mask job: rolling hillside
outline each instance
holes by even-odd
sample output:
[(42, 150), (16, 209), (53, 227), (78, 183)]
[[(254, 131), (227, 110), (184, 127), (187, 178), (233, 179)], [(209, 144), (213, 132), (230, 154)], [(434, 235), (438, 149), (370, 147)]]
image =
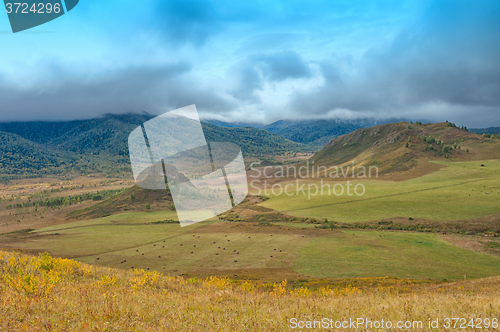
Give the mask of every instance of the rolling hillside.
[(381, 120), (367, 119), (346, 120), (334, 119), (312, 120), (279, 120), (262, 128), (292, 141), (306, 144), (316, 149), (320, 149), (329, 143), (333, 138), (350, 133), (360, 128), (367, 128), (381, 124), (390, 123), (401, 121), (401, 119), (392, 119)]
[(302, 124), (306, 124), (312, 121), (302, 120), (295, 120), (297, 121), (291, 120), (279, 120), (263, 127), (263, 129), (264, 129), (270, 132), (275, 133), (288, 127), (295, 125)]
[(2, 175), (7, 173), (12, 174), (20, 174), (29, 173), (33, 175), (40, 175), (57, 172), (72, 166), (78, 159), (73, 155), (66, 153), (56, 152), (48, 148), (28, 140), (18, 135), (10, 133), (0, 132), (0, 167)]
[(127, 189), (122, 193), (107, 199), (95, 205), (83, 209), (75, 210), (67, 216), (72, 219), (88, 219), (104, 217), (122, 212), (131, 211), (145, 211), (145, 204), (150, 204), (150, 209), (154, 211), (169, 210), (175, 210), (170, 190), (147, 190), (134, 185), (133, 187)]
[[(322, 150), (309, 159), (309, 164), (305, 161), (294, 166), (301, 173), (282, 172), (279, 167), (275, 168), (276, 179), (273, 185), (289, 191), (265, 190), (264, 186), (255, 189), (253, 193), (265, 195), (266, 200), (258, 205), (277, 212), (300, 218), (311, 218), (352, 224), (360, 228), (371, 227), (382, 230), (385, 224), (391, 230), (408, 230), (427, 232), (434, 230), (441, 233), (454, 232), (465, 234), (483, 233), (489, 236), (499, 236), (500, 200), (499, 178), (500, 174), (500, 139), (471, 133), (450, 123), (420, 124), (402, 122), (361, 129), (335, 139)], [(360, 192), (348, 193), (349, 186), (359, 186)], [(309, 174), (305, 176), (301, 168), (309, 165)]]
[(293, 142), (278, 135), (260, 129), (248, 127), (240, 128), (222, 128), (214, 125), (203, 123), (203, 128), (207, 142), (233, 142), (241, 147), (245, 158), (257, 158), (271, 156), (288, 152), (299, 152), (312, 151), (309, 147), (299, 143)]
[[(0, 152), (1, 173), (5, 175), (31, 175), (53, 173), (57, 174), (71, 172), (86, 174), (93, 172), (101, 172), (105, 175), (118, 176), (130, 172), (128, 153), (128, 136), (135, 128), (154, 116), (146, 114), (127, 114), (125, 115), (107, 115), (103, 117), (89, 120), (62, 122), (30, 122), (0, 123), (0, 129), (2, 140)], [(224, 128), (211, 124), (201, 123), (208, 142), (230, 142), (238, 144), (242, 149), (245, 158), (258, 158), (288, 153), (311, 151), (309, 147), (286, 139), (279, 136), (257, 128)]]
[(459, 128), (450, 123), (421, 124), (411, 124), (406, 121), (392, 124), (386, 124), (366, 129), (359, 129), (349, 134), (336, 138), (309, 160), (317, 165), (337, 165), (346, 164), (378, 166), (381, 172), (405, 171), (413, 168), (423, 161), (438, 160), (468, 161), (500, 158), (500, 139), (494, 138), (488, 138)]
[(336, 137), (350, 133), (362, 127), (361, 126), (349, 123), (338, 123), (326, 120), (319, 120), (304, 124), (296, 124), (274, 131), (277, 134), (292, 141), (317, 146), (323, 146)]

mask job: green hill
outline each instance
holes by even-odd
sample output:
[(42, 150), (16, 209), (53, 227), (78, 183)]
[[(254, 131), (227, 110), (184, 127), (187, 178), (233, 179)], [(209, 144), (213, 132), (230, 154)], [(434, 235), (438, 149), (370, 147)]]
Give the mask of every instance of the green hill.
[[(313, 143), (322, 146), (326, 145), (328, 142), (336, 137), (347, 134), (361, 128), (361, 126), (349, 123), (338, 123), (326, 120), (319, 120), (304, 124), (305, 123), (294, 124), (275, 131), (276, 134), (295, 142), (309, 144)], [(326, 144), (320, 144), (324, 142)]]
[(256, 157), (256, 158), (269, 156), (273, 156), (278, 154), (282, 154), (286, 152), (301, 152), (310, 151), (310, 148), (302, 144), (291, 141), (280, 136), (261, 129), (248, 127), (240, 128), (222, 128), (214, 125), (203, 123), (202, 125), (206, 138), (208, 142), (231, 142), (237, 144), (241, 147), (244, 157), (249, 158)]
[(365, 129), (359, 129), (349, 134), (336, 138), (310, 159), (316, 166), (321, 165), (328, 166), (346, 164), (379, 166), (380, 172), (405, 171), (417, 166), (420, 161), (439, 160), (453, 160), (458, 161), (479, 160), (500, 158), (500, 139), (484, 137), (457, 127), (450, 123), (420, 124), (411, 124), (406, 121), (392, 124), (386, 124)]
[(79, 159), (69, 154), (54, 151), (48, 148), (32, 142), (18, 135), (10, 133), (0, 132), (0, 163), (1, 175), (29, 174), (34, 175), (53, 174), (69, 168)]
[(263, 127), (263, 129), (295, 142), (306, 144), (314, 149), (320, 149), (329, 143), (333, 138), (350, 133), (360, 128), (367, 128), (381, 124), (390, 123), (401, 121), (401, 119), (392, 119), (380, 120), (368, 119), (346, 120), (334, 119), (312, 120), (280, 120)]
[(273, 133), (277, 133), (277, 132), (293, 125), (302, 124), (306, 124), (310, 122), (311, 121), (303, 120), (299, 120), (295, 121), (291, 120), (279, 120), (263, 127), (266, 130)]
[(107, 199), (95, 205), (83, 209), (75, 210), (67, 216), (72, 219), (91, 219), (104, 217), (122, 212), (130, 211), (145, 211), (146, 204), (150, 205), (150, 211), (162, 211), (175, 210), (170, 190), (147, 190), (134, 185), (133, 187), (127, 189), (122, 193)]

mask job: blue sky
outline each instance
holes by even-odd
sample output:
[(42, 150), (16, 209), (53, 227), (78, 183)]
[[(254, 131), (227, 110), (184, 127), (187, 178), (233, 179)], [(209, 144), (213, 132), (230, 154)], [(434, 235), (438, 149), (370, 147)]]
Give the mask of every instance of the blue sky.
[(101, 1), (80, 0), (79, 5), (69, 13), (51, 22), (24, 32), (12, 34), (6, 13), (0, 16), (0, 121), (84, 119), (107, 113), (146, 112), (157, 114), (195, 103), (202, 117), (223, 120), (269, 123), (281, 119), (339, 118), (359, 118), (363, 117), (425, 119), (436, 121), (450, 120), (471, 127), (500, 126), (500, 1), (490, 1), (223, 1), (108, 0)]

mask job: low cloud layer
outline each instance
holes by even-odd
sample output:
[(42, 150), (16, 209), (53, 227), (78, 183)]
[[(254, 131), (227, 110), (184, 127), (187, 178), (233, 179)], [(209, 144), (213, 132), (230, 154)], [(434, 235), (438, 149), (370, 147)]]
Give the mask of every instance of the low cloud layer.
[(255, 91), (260, 90), (262, 91), (266, 82), (281, 82), (288, 79), (293, 79), (308, 78), (312, 76), (312, 72), (306, 61), (293, 51), (283, 51), (278, 53), (268, 54), (261, 54), (253, 55), (239, 62), (230, 69), (229, 76), (233, 78), (234, 88), (229, 89), (230, 94), (236, 98), (244, 101), (261, 102), (261, 99), (254, 94)]
[(425, 16), (428, 20), (403, 31), (386, 49), (370, 50), (357, 63), (352, 73), (342, 73), (341, 60), (326, 60), (321, 63), (321, 72), (325, 80), (325, 84), (312, 93), (300, 93), (290, 100), (289, 107), (298, 115), (306, 109), (313, 114), (326, 114), (337, 109), (349, 110), (353, 114), (357, 113), (385, 117), (397, 116), (411, 118), (417, 117), (439, 121), (450, 118), (478, 125), (497, 122), (500, 126), (500, 35), (494, 31), (500, 31), (500, 12), (471, 3), (464, 3), (452, 2), (443, 2), (429, 7)]
[[(228, 121), (269, 122), (281, 119), (336, 118), (402, 118), (437, 121), (449, 120), (471, 127), (500, 126), (500, 3), (496, 1), (397, 1), (376, 5), (364, 3), (327, 5), (302, 3), (233, 3), (227, 6), (215, 1), (200, 3), (196, 1), (153, 1), (148, 8), (138, 7), (134, 17), (133, 8), (117, 6), (122, 2), (111, 0), (105, 3), (82, 3), (74, 18), (71, 34), (20, 35), (5, 41), (8, 51), (0, 55), (0, 121), (45, 120), (65, 120), (95, 117), (105, 113), (148, 112), (156, 114), (195, 103), (202, 116)], [(105, 10), (105, 6), (116, 6), (117, 17), (133, 17), (130, 22), (117, 19), (114, 25), (109, 21), (95, 20), (95, 13)], [(93, 34), (87, 39), (77, 33), (86, 20)], [(28, 46), (35, 48), (36, 52), (25, 52)]]
[(116, 114), (145, 111), (158, 114), (193, 103), (197, 104), (200, 109), (207, 111), (219, 111), (229, 110), (234, 107), (230, 102), (216, 94), (212, 89), (190, 84), (188, 76), (191, 67), (186, 63), (176, 63), (169, 66), (129, 68), (122, 70), (107, 72), (100, 75), (87, 77), (57, 76), (51, 81), (45, 82), (43, 86), (37, 85), (20, 87), (4, 82), (0, 82), (0, 98), (3, 110), (9, 110), (2, 113), (2, 121), (37, 120), (49, 120), (56, 121), (97, 117), (107, 113)]

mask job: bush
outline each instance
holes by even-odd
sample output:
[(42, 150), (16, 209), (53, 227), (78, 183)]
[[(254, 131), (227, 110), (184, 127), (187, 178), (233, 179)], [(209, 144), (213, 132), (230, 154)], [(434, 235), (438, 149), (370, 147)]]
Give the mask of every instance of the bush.
[(147, 210), (150, 210), (151, 208), (150, 203), (148, 203), (145, 205), (145, 209)]

